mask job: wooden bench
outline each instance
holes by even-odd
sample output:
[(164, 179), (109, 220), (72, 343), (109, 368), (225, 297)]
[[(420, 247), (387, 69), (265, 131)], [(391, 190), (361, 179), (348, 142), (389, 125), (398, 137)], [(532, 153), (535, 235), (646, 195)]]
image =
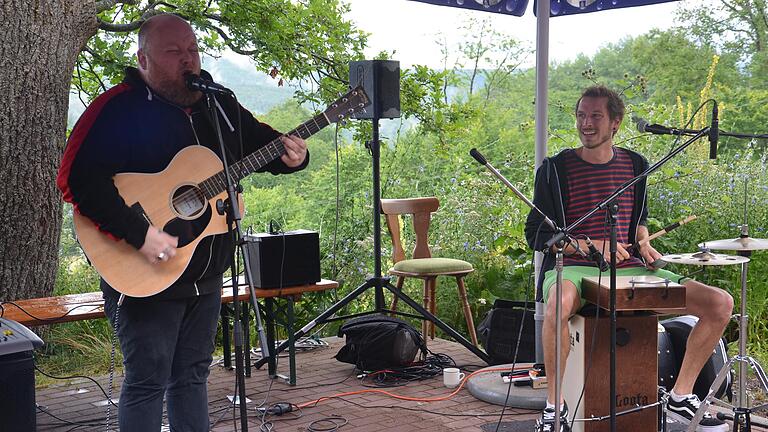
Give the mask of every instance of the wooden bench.
[[(29, 327), (78, 321), (105, 318), (102, 292), (94, 292), (21, 300), (12, 302), (2, 302), (2, 317), (12, 320)], [(315, 284), (269, 289), (255, 289), (256, 297), (264, 300), (265, 321), (268, 341), (274, 347), (275, 327), (275, 299), (286, 300), (287, 321), (286, 326), (291, 344), (289, 348), (290, 376), (288, 382), (292, 385), (296, 383), (295, 370), (295, 350), (293, 336), (294, 315), (293, 310), (294, 303), (305, 293), (321, 291), (337, 288), (339, 283), (324, 279)], [(222, 307), (222, 326), (224, 333), (224, 347), (225, 365), (230, 367), (229, 318), (231, 312), (229, 307)], [(232, 286), (226, 282), (222, 294), (222, 305), (226, 306), (234, 301)], [(247, 287), (239, 286), (237, 300), (247, 300), (251, 297)], [(243, 311), (243, 318), (246, 340), (249, 326), (249, 314), (247, 306)], [(276, 376), (276, 364), (272, 355), (269, 365), (269, 376)], [(248, 368), (247, 375), (250, 376), (250, 362), (246, 361)]]

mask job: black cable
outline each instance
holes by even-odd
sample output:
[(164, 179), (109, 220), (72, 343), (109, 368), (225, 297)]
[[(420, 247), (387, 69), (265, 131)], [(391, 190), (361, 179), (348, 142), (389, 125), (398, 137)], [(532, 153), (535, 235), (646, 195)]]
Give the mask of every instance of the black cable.
[(119, 326), (120, 299), (117, 300), (113, 321), (113, 332), (111, 336), (111, 346), (110, 361), (109, 378), (108, 393), (107, 398), (108, 402), (106, 412), (106, 419), (107, 429), (110, 429), (111, 413), (111, 407), (116, 404), (112, 401), (112, 393), (114, 378), (116, 351), (116, 342)]
[[(600, 307), (600, 291), (598, 288), (598, 297), (596, 300), (597, 304), (595, 310), (594, 320), (592, 332), (593, 337), (590, 346), (590, 348), (586, 363), (586, 369), (584, 375), (584, 379), (579, 397), (571, 415), (570, 423), (573, 424), (577, 412), (583, 398), (591, 369), (596, 346), (596, 342), (598, 339)], [(608, 224), (606, 219), (603, 226), (603, 238), (605, 238), (608, 233)], [(602, 285), (603, 271), (598, 271), (598, 287)], [(599, 252), (604, 255), (606, 242), (603, 242), (603, 249)]]
[[(478, 413), (467, 412), (463, 413), (449, 412), (441, 412), (428, 409), (414, 408), (397, 405), (364, 405), (348, 399), (348, 396), (327, 396), (322, 399), (338, 399), (364, 409), (400, 409), (408, 411), (424, 413), (428, 413), (441, 416), (452, 417), (478, 417), (499, 416), (497, 412), (492, 413), (476, 412)], [(512, 416), (530, 416), (530, 410), (523, 409), (517, 410), (508, 408), (507, 411), (512, 411)]]
[[(70, 425), (74, 425), (78, 427), (89, 426), (106, 426), (106, 423), (102, 422), (97, 422), (101, 419), (99, 418), (90, 419), (77, 421), (72, 421), (61, 418), (57, 416), (51, 412), (46, 408), (36, 403), (36, 408), (40, 411), (52, 417), (57, 420), (59, 420), (60, 424)], [(37, 426), (46, 426), (50, 424), (44, 424), (38, 423)]]
[(335, 159), (336, 166), (335, 185), (336, 198), (335, 203), (336, 204), (332, 248), (333, 253), (332, 268), (332, 273), (334, 277), (338, 276), (337, 271), (338, 271), (337, 264), (338, 245), (337, 241), (340, 218), (340, 160), (338, 140), (340, 125), (337, 121), (334, 137)]
[[(433, 354), (422, 361), (406, 366), (389, 368), (364, 374), (360, 377), (361, 385), (371, 388), (394, 387), (398, 387), (413, 382), (429, 379), (442, 374), (443, 368), (455, 366), (455, 362), (452, 358), (445, 354)], [(370, 380), (370, 384), (365, 381)]]
[[(697, 108), (689, 118), (689, 119), (685, 124), (682, 129), (685, 129), (692, 125), (694, 120), (696, 116), (702, 109), (707, 103), (712, 102), (716, 104), (716, 102), (714, 99), (710, 98), (700, 104)], [(673, 151), (680, 141), (684, 135), (676, 135), (676, 138), (672, 142), (669, 153)]]
[(86, 376), (80, 375), (67, 376), (63, 377), (51, 375), (43, 371), (35, 364), (34, 366), (36, 371), (47, 377), (58, 380), (69, 380), (78, 378), (88, 380), (94, 383), (101, 391), (107, 399), (112, 406), (118, 407), (109, 397), (107, 393), (104, 389), (94, 378)]
[[(338, 430), (342, 427), (348, 424), (348, 420), (341, 416), (331, 416), (320, 419), (311, 422), (307, 427), (307, 432), (334, 432)], [(330, 425), (326, 427), (317, 426), (322, 423), (330, 423)]]
[[(528, 304), (530, 292), (531, 280), (530, 275), (527, 279), (525, 293), (525, 298), (522, 319), (520, 320), (520, 324), (512, 362), (511, 371), (515, 370), (520, 343), (524, 327), (525, 319), (525, 315), (528, 310)], [(510, 396), (513, 382), (510, 378), (504, 403), (495, 428), (495, 432), (498, 432), (507, 408), (507, 403)], [(537, 228), (533, 244), (536, 244), (541, 230), (545, 222), (546, 221), (542, 221)], [(530, 270), (529, 275), (535, 271), (535, 250), (532, 255)]]

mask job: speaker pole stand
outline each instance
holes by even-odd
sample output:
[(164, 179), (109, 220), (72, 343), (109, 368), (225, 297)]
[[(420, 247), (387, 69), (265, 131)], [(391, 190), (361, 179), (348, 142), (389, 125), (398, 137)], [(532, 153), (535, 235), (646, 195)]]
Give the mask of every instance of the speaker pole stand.
[[(372, 120), (372, 139), (369, 143), (372, 159), (373, 187), (373, 207), (374, 275), (343, 298), (308, 323), (294, 334), (294, 340), (302, 337), (319, 324), (353, 317), (379, 313), (393, 313), (384, 306), (383, 288), (387, 289), (419, 314), (419, 318), (430, 320), (438, 327), (486, 363), (490, 363), (489, 356), (444, 322), (429, 312), (420, 304), (409, 297), (390, 283), (390, 277), (382, 277), (381, 260), (381, 230), (380, 183), (380, 154), (379, 131), (379, 115), (375, 107), (377, 101), (374, 101), (374, 116)], [(338, 311), (369, 289), (374, 287), (375, 297), (375, 310), (347, 316), (333, 317)], [(289, 345), (288, 341), (284, 341), (277, 348), (274, 355), (286, 349)], [(256, 367), (262, 366), (267, 360), (261, 359), (256, 362)]]

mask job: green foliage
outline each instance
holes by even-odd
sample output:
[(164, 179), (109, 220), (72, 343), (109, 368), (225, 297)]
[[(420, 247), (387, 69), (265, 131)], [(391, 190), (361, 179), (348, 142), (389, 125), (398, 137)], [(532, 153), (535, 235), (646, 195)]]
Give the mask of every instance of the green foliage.
[[(442, 45), (447, 67), (440, 71), (417, 65), (401, 72), (401, 110), (406, 120), (382, 122), (397, 132), (381, 136), (381, 191), (384, 198), (436, 196), (442, 203), (429, 228), (433, 255), (468, 260), (476, 269), (467, 279), (468, 298), (477, 320), (497, 298), (518, 299), (532, 296), (531, 255), (522, 233), (528, 208), (467, 154), (475, 146), (525, 195), (532, 196), (534, 145), (534, 70), (518, 70), (513, 58), (502, 55), (511, 50), (525, 56), (526, 51), (514, 40), (495, 42), (479, 37), (459, 52)], [(720, 101), (722, 129), (764, 133), (768, 118), (764, 108), (768, 95), (762, 86), (750, 86), (755, 68), (742, 66), (745, 52), (705, 40), (695, 33), (674, 29), (649, 33), (610, 44), (591, 57), (583, 56), (551, 66), (549, 100), (550, 154), (579, 144), (574, 128), (574, 104), (581, 89), (598, 82), (623, 91), (629, 112), (615, 142), (644, 154), (653, 163), (673, 148), (671, 138), (636, 134), (630, 115), (681, 127), (704, 98), (713, 97)], [(245, 225), (262, 232), (273, 219), (285, 229), (312, 229), (320, 232), (322, 276), (341, 282), (337, 292), (304, 296), (296, 309), (299, 322), (312, 318), (367, 279), (373, 271), (372, 180), (370, 151), (362, 144), (370, 139), (371, 123), (364, 120), (347, 129), (330, 127), (308, 140), (312, 160), (307, 170), (290, 176), (255, 175), (243, 181), (246, 207)], [(662, 253), (695, 252), (700, 242), (737, 236), (747, 202), (751, 236), (768, 238), (768, 183), (765, 165), (765, 140), (745, 141), (721, 138), (722, 152), (717, 162), (706, 161), (706, 142), (696, 143), (649, 178), (651, 232), (693, 213), (700, 219), (653, 242)], [(339, 23), (326, 16), (321, 6), (343, 8), (332, 1), (291, 2), (294, 8), (306, 8), (291, 18), (276, 10), (285, 2), (252, 1), (263, 8), (255, 13), (230, 4), (217, 11), (230, 19), (232, 44), (239, 48), (274, 52), (271, 62), (258, 55), (253, 59), (261, 71), (276, 65), (283, 77), (296, 77), (323, 62), (305, 56), (288, 38), (290, 26), (318, 19), (320, 28), (306, 44), (326, 53), (336, 66), (342, 57), (355, 58), (366, 40), (353, 30), (348, 41), (321, 43), (323, 31), (337, 39), (351, 29), (340, 25), (338, 35), (329, 29)], [(756, 252), (750, 265), (749, 281), (750, 349), (765, 360), (768, 285), (762, 276), (768, 269), (764, 256)], [(339, 90), (332, 74), (346, 75), (341, 69), (323, 69), (321, 96), (299, 95), (298, 99), (312, 104), (289, 101), (259, 118), (285, 132), (306, 120)], [(66, 219), (58, 293), (94, 289), (95, 276), (75, 250)], [(459, 331), (467, 330), (451, 279), (439, 281), (438, 315)], [(727, 290), (739, 299), (737, 267), (717, 267), (695, 275), (700, 280)], [(372, 290), (348, 306), (344, 312), (359, 312), (373, 308)], [(382, 219), (382, 266), (385, 271), (392, 264), (390, 242)], [(422, 297), (420, 281), (410, 281), (404, 289), (416, 299)], [(202, 5), (184, 3), (193, 19), (202, 19)], [(224, 41), (214, 30), (204, 42), (209, 47), (221, 46)], [(101, 341), (108, 340), (106, 329), (92, 331)], [(72, 343), (56, 349), (75, 351), (82, 344)], [(299, 59), (317, 62), (305, 68), (294, 63)], [(448, 61), (455, 53), (457, 65), (470, 64), (469, 71)], [(685, 267), (672, 270), (687, 274), (696, 270)], [(752, 51), (752, 63), (762, 54)], [(490, 61), (492, 67), (472, 67)], [(412, 233), (406, 230), (405, 241), (412, 240)], [(335, 325), (323, 330), (331, 335)]]
[(111, 3), (111, 9), (100, 11), (99, 18), (102, 30), (89, 41), (78, 60), (73, 79), (74, 86), (91, 100), (106, 87), (120, 81), (124, 67), (133, 63), (131, 48), (134, 41), (133, 34), (144, 19), (161, 12), (176, 13), (188, 19), (197, 31), (201, 49), (209, 55), (216, 56), (225, 48), (249, 57), (257, 70), (285, 80), (311, 84), (308, 88), (301, 88), (296, 92), (300, 100), (329, 101), (347, 85), (347, 64), (349, 60), (362, 58), (362, 49), (366, 44), (367, 36), (342, 17), (350, 6), (335, 0), (310, 0), (298, 2), (287, 0), (260, 0), (209, 2), (194, 0), (151, 2), (143, 1)]

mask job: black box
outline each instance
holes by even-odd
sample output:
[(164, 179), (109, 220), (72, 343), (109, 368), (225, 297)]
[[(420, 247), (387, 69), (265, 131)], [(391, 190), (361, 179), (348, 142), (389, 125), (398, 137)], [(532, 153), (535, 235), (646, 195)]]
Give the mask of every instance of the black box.
[(297, 230), (278, 234), (261, 233), (245, 236), (245, 249), (248, 254), (253, 275), (254, 286), (260, 288), (275, 288), (309, 284), (313, 284), (320, 281), (319, 236), (317, 232), (305, 230)]
[(32, 431), (36, 430), (36, 414), (34, 362), (33, 350), (43, 345), (43, 341), (38, 336), (21, 324), (4, 318), (0, 318), (0, 430), (11, 432)]
[(366, 112), (359, 112), (355, 114), (355, 119), (392, 119), (400, 117), (400, 71), (399, 62), (394, 60), (364, 60), (350, 62), (349, 82), (351, 87), (362, 85), (365, 92), (371, 102), (371, 106), (366, 108)]

